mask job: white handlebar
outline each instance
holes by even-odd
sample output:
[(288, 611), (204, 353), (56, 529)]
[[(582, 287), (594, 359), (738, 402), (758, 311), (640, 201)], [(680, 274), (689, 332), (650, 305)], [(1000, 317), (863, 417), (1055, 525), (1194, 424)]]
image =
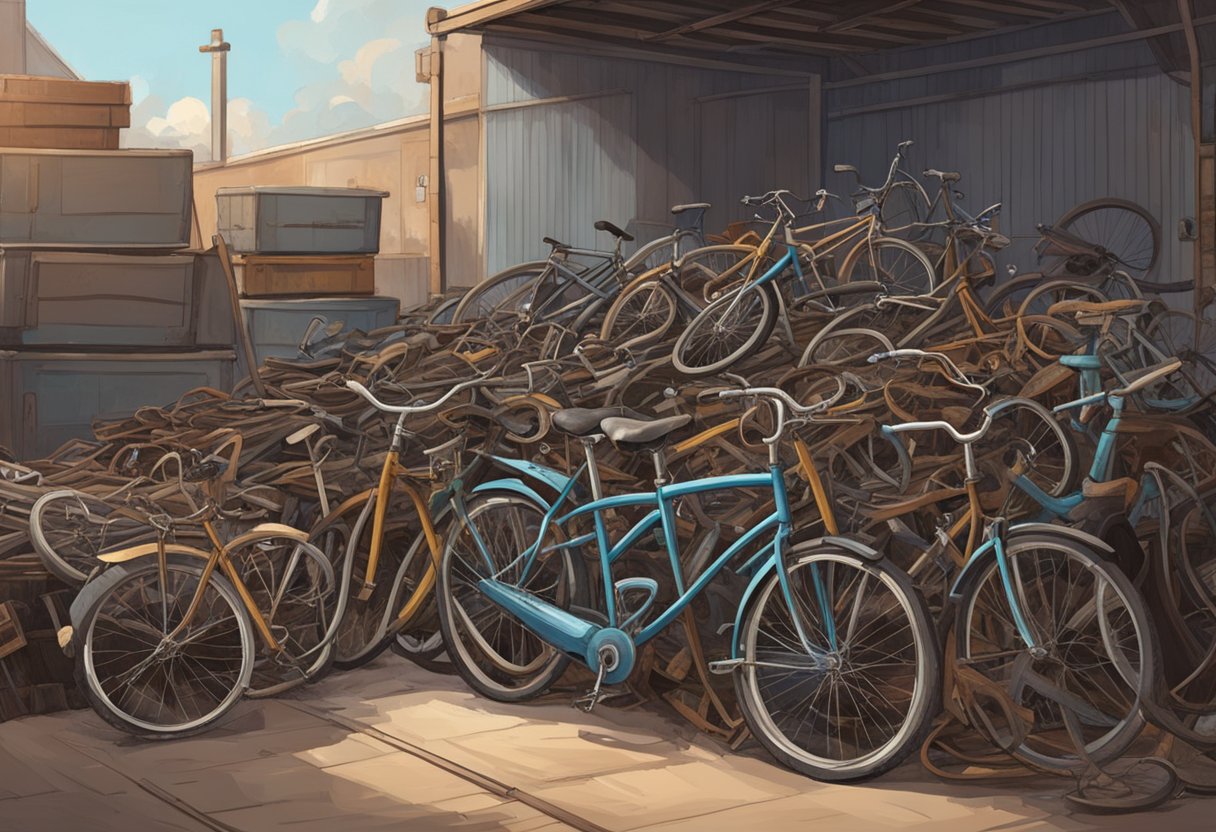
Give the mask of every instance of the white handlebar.
[(387, 413), (404, 414), (418, 414), (433, 411), (437, 409), (459, 392), (482, 383), (485, 378), (479, 377), (472, 380), (459, 383), (434, 402), (427, 404), (407, 406), (393, 406), (380, 401), (361, 383), (348, 378), (344, 380), (345, 386), (358, 394), (377, 409)]

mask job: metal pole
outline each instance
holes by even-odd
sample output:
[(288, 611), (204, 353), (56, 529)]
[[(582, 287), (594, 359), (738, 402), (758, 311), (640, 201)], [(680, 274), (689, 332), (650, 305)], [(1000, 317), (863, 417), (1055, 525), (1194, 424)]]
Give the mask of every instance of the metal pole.
[(211, 150), (213, 162), (222, 163), (227, 159), (227, 54), (231, 49), (231, 45), (223, 40), (223, 29), (211, 29), (211, 40), (208, 44), (198, 47), (200, 53), (210, 53), (212, 57), (211, 102)]

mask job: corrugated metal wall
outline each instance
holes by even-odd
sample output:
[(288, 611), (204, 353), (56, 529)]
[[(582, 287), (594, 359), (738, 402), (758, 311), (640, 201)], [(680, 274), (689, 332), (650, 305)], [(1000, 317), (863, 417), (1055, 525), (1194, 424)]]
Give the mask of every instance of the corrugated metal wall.
[(487, 40), (484, 97), (486, 139), (485, 260), (488, 273), (547, 254), (541, 238), (548, 234), (576, 246), (606, 247), (611, 239), (595, 232), (591, 224), (601, 217), (631, 228), (642, 241), (664, 234), (672, 203), (704, 200), (716, 203), (706, 222), (713, 230), (742, 215), (738, 196), (777, 187), (807, 190), (819, 165), (817, 136), (811, 130), (813, 78), (697, 68), (619, 58), (570, 54)]
[[(976, 210), (1002, 200), (1002, 229), (1017, 242), (1002, 258), (1024, 269), (1034, 268), (1035, 223), (1053, 221), (1076, 203), (1103, 196), (1129, 198), (1150, 210), (1162, 224), (1163, 254), (1157, 269), (1164, 280), (1183, 280), (1191, 277), (1193, 244), (1177, 241), (1177, 221), (1194, 213), (1194, 178), (1188, 90), (1162, 74), (1145, 42), (1137, 41), (1076, 50), (1030, 60), (866, 84), (826, 84), (827, 135), (824, 159), (827, 170), (836, 162), (858, 164), (867, 180), (881, 180), (899, 139), (915, 139), (907, 169), (917, 175), (926, 167), (960, 171), (966, 207)], [(866, 68), (877, 73), (976, 59), (1129, 31), (1116, 14), (929, 49), (866, 56)], [(851, 180), (828, 172), (827, 187), (846, 192)]]

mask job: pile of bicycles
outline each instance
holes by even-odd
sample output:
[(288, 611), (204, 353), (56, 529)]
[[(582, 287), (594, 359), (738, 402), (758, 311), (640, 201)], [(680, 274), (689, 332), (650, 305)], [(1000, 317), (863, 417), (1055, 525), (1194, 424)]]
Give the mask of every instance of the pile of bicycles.
[(506, 702), (563, 694), (589, 710), (602, 700), (659, 700), (732, 746), (753, 739), (783, 764), (819, 780), (852, 781), (884, 773), (915, 754), (939, 776), (964, 779), (1048, 772), (1076, 780), (1070, 799), (1096, 811), (1139, 808), (1216, 786), (1216, 455), (1211, 397), (1216, 387), (1213, 323), (1165, 302), (1191, 286), (1156, 274), (1161, 229), (1140, 207), (1098, 199), (1039, 229), (1040, 273), (1000, 269), (999, 204), (971, 216), (959, 204), (958, 173), (925, 170), (935, 196), (903, 169), (909, 143), (901, 144), (880, 187), (858, 186), (848, 201), (822, 190), (807, 201), (781, 190), (743, 199), (758, 217), (708, 237), (700, 226), (707, 204), (676, 205), (674, 230), (626, 254), (632, 235), (605, 220), (595, 226), (615, 240), (610, 251), (581, 250), (548, 238), (549, 258), (514, 268), (373, 333), (321, 333), (296, 361), (272, 359), (258, 370), (264, 395), (197, 390), (175, 404), (96, 426), (97, 438), (26, 465), (42, 474), (29, 515), (30, 543), (51, 572), (80, 589), (60, 637), (93, 708), (122, 730), (162, 738), (206, 730), (245, 695), (272, 694), (370, 660), (389, 647), (429, 668), (457, 673), (480, 695)]

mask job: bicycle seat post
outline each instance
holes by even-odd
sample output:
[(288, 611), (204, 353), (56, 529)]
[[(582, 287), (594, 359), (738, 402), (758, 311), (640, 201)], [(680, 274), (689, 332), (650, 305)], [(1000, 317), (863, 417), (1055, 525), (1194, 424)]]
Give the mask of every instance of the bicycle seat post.
[(595, 445), (603, 438), (603, 434), (593, 434), (588, 436), (580, 437), (580, 443), (583, 447), (586, 462), (589, 481), (593, 500), (600, 500), (603, 495), (602, 485), (594, 452)]
[(669, 481), (664, 448), (660, 446), (651, 451), (655, 474), (654, 484), (656, 489), (668, 484)]

